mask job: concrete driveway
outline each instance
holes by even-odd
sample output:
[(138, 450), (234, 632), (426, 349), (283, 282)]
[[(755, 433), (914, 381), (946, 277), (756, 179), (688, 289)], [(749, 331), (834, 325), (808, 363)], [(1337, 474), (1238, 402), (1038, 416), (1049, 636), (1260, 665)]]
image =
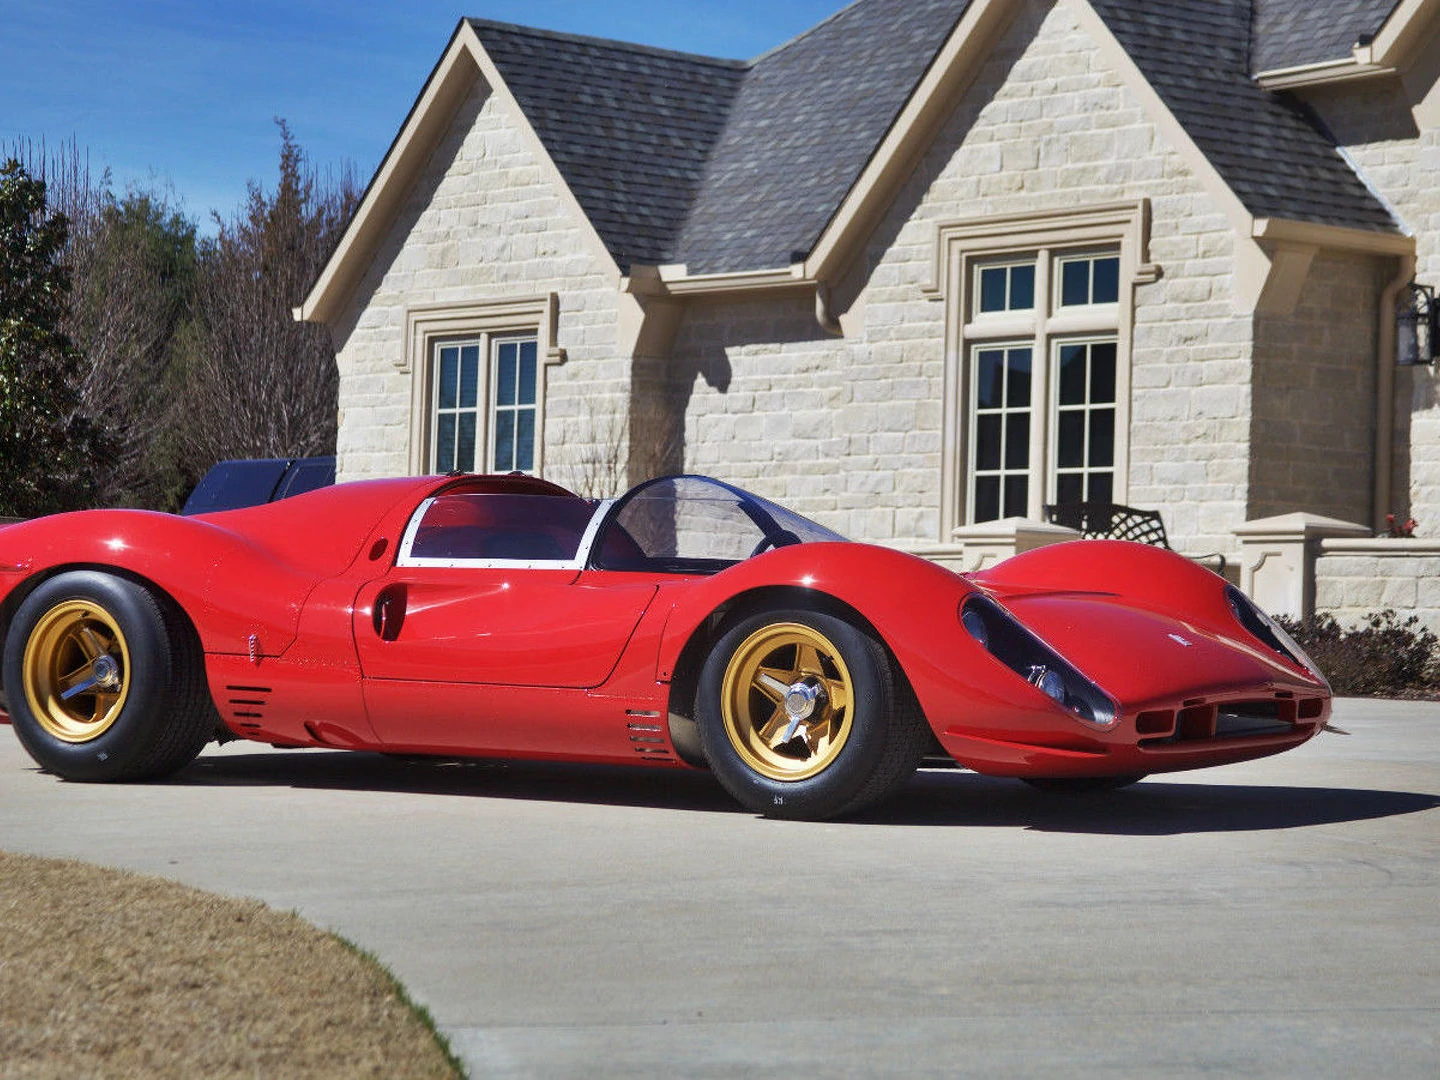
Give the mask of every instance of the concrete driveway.
[(405, 763), (370, 755), (239, 747), (211, 751), (171, 783), (123, 788), (66, 784), (36, 771), (11, 734), (0, 727), (0, 848), (130, 868), (288, 908), (375, 951), (428, 1007), (476, 1077), (729, 1076), (1433, 1077), (1440, 1067), (1440, 704), (1342, 701), (1333, 720), (1351, 735), (1326, 735), (1282, 758), (1152, 780), (1109, 797), (1062, 798), (966, 773), (923, 773), (898, 801), (858, 823), (771, 823), (738, 811), (706, 775), (563, 766)]

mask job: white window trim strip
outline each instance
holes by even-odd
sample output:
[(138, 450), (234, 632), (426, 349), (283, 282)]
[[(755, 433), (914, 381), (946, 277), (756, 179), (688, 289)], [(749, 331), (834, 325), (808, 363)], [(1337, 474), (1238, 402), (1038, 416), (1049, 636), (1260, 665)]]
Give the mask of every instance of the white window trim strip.
[(436, 497), (432, 497), (423, 501), (414, 513), (402, 537), (401, 546), (397, 555), (396, 566), (408, 568), (529, 570), (583, 570), (587, 564), (600, 527), (616, 500), (610, 499), (601, 501), (596, 507), (573, 558), (561, 560), (461, 559), (418, 558), (411, 555), (421, 521)]

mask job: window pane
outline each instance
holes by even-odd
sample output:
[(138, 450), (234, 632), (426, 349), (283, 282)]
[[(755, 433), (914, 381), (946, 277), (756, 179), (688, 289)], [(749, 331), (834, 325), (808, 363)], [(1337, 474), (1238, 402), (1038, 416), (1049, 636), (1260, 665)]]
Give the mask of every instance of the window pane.
[(519, 385), (517, 403), (523, 405), (536, 405), (536, 373), (537, 343), (533, 341), (526, 341), (519, 344)]
[(457, 397), (459, 349), (454, 347), (440, 348), (438, 404), (441, 409), (456, 407)]
[(1085, 305), (1090, 302), (1090, 260), (1081, 259), (1062, 262), (1061, 304), (1064, 306)]
[(459, 382), (459, 390), (458, 403), (461, 408), (476, 408), (478, 390), (477, 386), (480, 366), (478, 345), (468, 345), (460, 349)]
[(1027, 348), (1008, 349), (1008, 372), (1006, 396), (1006, 405), (1011, 408), (1029, 408), (1031, 396), (1031, 350)]
[(977, 422), (976, 468), (980, 470), (991, 470), (999, 468), (1001, 459), (1001, 416), (993, 414), (978, 416)]
[(1059, 414), (1057, 456), (1058, 468), (1075, 468), (1084, 465), (1084, 411), (1063, 411)]
[(496, 406), (513, 406), (516, 402), (517, 348), (515, 343), (502, 343), (496, 346)]
[(514, 453), (515, 413), (510, 410), (496, 412), (495, 419), (496, 434), (495, 439), (495, 472), (508, 472), (515, 469)]
[(435, 467), (437, 472), (443, 473), (455, 470), (455, 447), (456, 435), (454, 414), (444, 414), (437, 417), (436, 442), (436, 458)]
[(475, 472), (476, 430), (477, 415), (474, 411), (457, 414), (458, 430), (456, 439), (455, 468), (467, 472)]
[(1057, 479), (1057, 503), (1061, 504), (1074, 503), (1083, 501), (1083, 476), (1077, 473), (1061, 474)]
[(980, 309), (981, 313), (1004, 311), (1006, 307), (1006, 291), (1007, 269), (1002, 267), (983, 268), (980, 273)]
[(1024, 311), (1034, 309), (1035, 266), (1031, 265), (1015, 266), (1010, 269), (1010, 310)]
[(1084, 405), (1086, 397), (1086, 345), (1065, 345), (1060, 348), (1059, 373), (1059, 405)]
[(1097, 409), (1090, 413), (1090, 440), (1088, 465), (1093, 468), (1098, 467), (1111, 467), (1114, 463), (1114, 424), (1115, 418), (1113, 409)]
[(975, 514), (975, 522), (997, 520), (1000, 515), (1000, 482), (998, 477), (981, 477), (976, 479)]
[(978, 409), (995, 409), (1002, 406), (1004, 352), (1000, 350), (985, 350), (979, 353), (976, 399)]
[(1022, 474), (1018, 476), (1007, 476), (1004, 483), (1005, 493), (1005, 502), (1004, 517), (1026, 516), (1028, 509), (1028, 478)]
[(1119, 257), (1108, 257), (1094, 260), (1094, 270), (1092, 302), (1097, 304), (1117, 302), (1119, 289)]
[(517, 412), (516, 455), (516, 468), (527, 472), (534, 470), (535, 428), (535, 411), (531, 409), (522, 409)]
[(1006, 416), (1005, 453), (1005, 465), (1007, 469), (1026, 469), (1029, 459), (1029, 441), (1030, 419), (1028, 413), (1013, 413)]
[(1091, 363), (1091, 386), (1090, 399), (1093, 404), (1115, 403), (1116, 368), (1116, 344), (1112, 342), (1090, 345)]
[(1091, 501), (1106, 502), (1113, 502), (1113, 474), (1109, 472), (1091, 473), (1088, 480), (1089, 489), (1089, 497)]

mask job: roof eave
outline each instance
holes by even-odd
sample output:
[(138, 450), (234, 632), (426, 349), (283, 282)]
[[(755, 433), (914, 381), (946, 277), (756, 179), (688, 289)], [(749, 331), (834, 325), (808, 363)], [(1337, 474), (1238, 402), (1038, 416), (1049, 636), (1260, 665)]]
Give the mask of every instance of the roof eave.
[(461, 39), (468, 26), (461, 19), (370, 182), (338, 245), (303, 302), (291, 312), (297, 321), (326, 323), (336, 315), (343, 299), (357, 283), (369, 260), (361, 255), (372, 253), (386, 227), (393, 221), (399, 205), (427, 155), (478, 73), (478, 67), (467, 67), (462, 62), (469, 52)]
[(1256, 83), (1262, 88), (1269, 91), (1280, 91), (1366, 79), (1397, 74), (1397, 68), (1358, 59), (1357, 55), (1344, 58), (1261, 72), (1255, 76)]
[(557, 189), (577, 221), (581, 223), (593, 255), (619, 279), (619, 267), (506, 84), (468, 19), (462, 19), (382, 162), (335, 251), (302, 304), (291, 312), (298, 321), (328, 323), (336, 319), (362, 278), (439, 141), (443, 137), (465, 97), (478, 77), (508, 102), (539, 161), (547, 165)]

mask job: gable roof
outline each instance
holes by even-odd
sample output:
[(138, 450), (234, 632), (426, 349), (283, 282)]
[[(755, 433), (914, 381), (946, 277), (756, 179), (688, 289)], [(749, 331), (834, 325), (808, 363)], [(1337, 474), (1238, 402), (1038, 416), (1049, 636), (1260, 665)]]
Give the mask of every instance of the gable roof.
[(680, 229), (695, 199), (707, 158), (718, 141), (747, 70), (747, 64), (470, 18), (469, 23), (617, 264), (626, 270), (633, 262), (652, 265), (669, 261)]
[[(815, 28), (747, 65), (472, 21), (536, 131), (624, 272), (634, 263), (683, 263), (691, 275), (777, 269), (801, 261), (813, 249), (973, 0), (858, 0)], [(1252, 215), (1352, 228), (1393, 231), (1395, 220), (1338, 152), (1330, 135), (1294, 99), (1259, 88), (1252, 79), (1252, 19), (1271, 56), (1287, 56), (1327, 9), (1332, 40), (1352, 36), (1349, 27), (1381, 25), (1396, 0), (1088, 0), (1192, 139)]]
[(1350, 228), (1393, 231), (1397, 225), (1388, 210), (1346, 162), (1318, 120), (1291, 97), (1263, 90), (1252, 81), (1247, 47), (1251, 6), (1249, 0), (1088, 0), (1182, 126), (1254, 217), (1287, 219)]
[(1250, 70), (1255, 73), (1293, 68), (1327, 61), (1348, 59), (1356, 46), (1375, 37), (1400, 0), (1254, 0)]
[[(623, 276), (635, 266), (684, 265), (679, 274), (811, 278), (829, 272), (909, 166), (909, 156), (957, 87), (966, 84), (1018, 7), (1014, 0), (858, 0), (777, 50), (745, 63), (475, 19), (462, 21), (337, 248), (296, 317), (325, 320), (337, 311), (395, 217), (402, 196), (477, 71), (512, 101), (553, 174)], [(1163, 108), (1247, 214), (1257, 218), (1397, 235), (1396, 221), (1345, 160), (1320, 122), (1293, 98), (1264, 89), (1252, 77), (1257, 62), (1286, 64), (1338, 48), (1341, 38), (1378, 32), (1374, 52), (1388, 59), (1430, 32), (1440, 0), (1108, 0), (1072, 0), (1100, 24)], [(696, 286), (731, 287), (713, 276)]]

